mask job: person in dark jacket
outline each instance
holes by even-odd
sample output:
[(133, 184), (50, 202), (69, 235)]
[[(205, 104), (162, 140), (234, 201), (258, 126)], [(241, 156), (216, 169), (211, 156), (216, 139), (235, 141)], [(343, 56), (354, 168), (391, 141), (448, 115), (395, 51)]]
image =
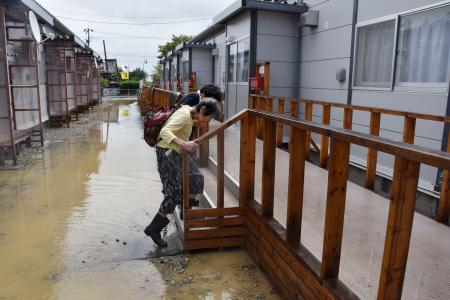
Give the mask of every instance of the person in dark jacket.
[(223, 121), (224, 117), (224, 109), (223, 96), (220, 88), (212, 84), (203, 86), (199, 91), (191, 93), (183, 97), (180, 102), (181, 105), (185, 105), (194, 106), (198, 104), (200, 100), (206, 97), (211, 98), (217, 100), (222, 111), (221, 115), (216, 118), (219, 121)]

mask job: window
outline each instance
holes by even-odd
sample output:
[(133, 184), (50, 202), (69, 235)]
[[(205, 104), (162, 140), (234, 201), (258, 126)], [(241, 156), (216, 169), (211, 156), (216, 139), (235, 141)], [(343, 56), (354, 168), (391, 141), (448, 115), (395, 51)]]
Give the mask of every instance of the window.
[(405, 86), (448, 87), (448, 76), (450, 68), (450, 4), (442, 8), (435, 9), (409, 15), (400, 18), (399, 44), (396, 85), (400, 86)]
[(355, 86), (374, 87), (391, 87), (392, 81), (392, 75), (395, 39), (395, 19), (383, 22), (369, 25), (358, 28), (358, 33), (355, 75)]
[(249, 39), (242, 41), (241, 40), (238, 44), (237, 61), (237, 82), (248, 82), (249, 70)]
[(235, 74), (235, 69), (234, 71), (235, 65), (235, 61), (237, 48), (237, 44), (235, 43), (228, 46), (228, 82), (234, 82), (236, 81)]
[[(400, 89), (404, 87), (419, 89), (425, 88), (434, 91), (447, 90), (450, 77), (450, 5), (446, 5), (395, 16), (391, 19), (367, 25), (358, 26), (357, 32), (354, 87), (390, 88), (394, 87)], [(398, 21), (398, 43), (397, 40), (397, 19)], [(395, 67), (394, 58), (397, 58)]]

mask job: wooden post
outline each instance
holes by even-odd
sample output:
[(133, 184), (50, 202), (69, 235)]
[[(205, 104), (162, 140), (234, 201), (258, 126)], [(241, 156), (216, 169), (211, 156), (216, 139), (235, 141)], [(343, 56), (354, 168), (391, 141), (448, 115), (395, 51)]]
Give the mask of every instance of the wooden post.
[(306, 131), (296, 128), (291, 128), (290, 133), (290, 142), (289, 169), (288, 196), (287, 214), (286, 233), (286, 240), (297, 248), (300, 244), (302, 215), (303, 202), (304, 186), (305, 158)]
[[(440, 196), (439, 202), (437, 210), (437, 221), (443, 223), (447, 225), (449, 224), (450, 210), (450, 181), (449, 170), (444, 170), (442, 176), (442, 180)], [(450, 152), (450, 130), (449, 132), (447, 144), (447, 152)]]
[(267, 96), (270, 94), (270, 63), (268, 62), (267, 61), (264, 65), (264, 95)]
[(405, 116), (404, 122), (403, 141), (405, 143), (413, 144), (414, 142), (415, 132), (416, 118), (408, 116)]
[[(297, 101), (295, 99), (291, 99), (290, 104), (290, 115), (292, 119), (297, 119)], [(290, 142), (288, 146), (288, 150), (290, 153)], [(288, 129), (291, 131), (292, 129), (293, 128)]]
[(343, 128), (351, 130), (352, 129), (353, 115), (353, 109), (351, 108), (344, 108), (344, 109)]
[[(187, 211), (189, 208), (189, 192), (190, 194), (189, 187), (189, 162), (188, 155), (190, 155), (185, 152), (182, 152), (182, 164), (183, 192), (183, 200), (182, 198), (183, 204), (183, 212), (184, 220), (187, 221), (189, 217), (189, 213), (188, 215)], [(190, 230), (185, 229), (184, 232), (184, 241), (188, 240), (187, 236), (187, 232)]]
[(331, 154), (329, 163), (327, 195), (325, 219), (324, 237), (321, 270), (321, 279), (326, 280), (332, 280), (338, 278), (340, 263), (342, 241), (344, 220), (345, 204), (349, 165), (350, 143), (331, 138)]
[(240, 147), (240, 166), (239, 189), (239, 199), (240, 207), (245, 207), (248, 199), (254, 200), (254, 191), (255, 169), (255, 161), (256, 139), (256, 117), (250, 113), (246, 113), (248, 114), (242, 119), (241, 124)]
[(264, 122), (264, 126), (263, 153), (262, 176), (262, 211), (263, 217), (273, 217), (274, 197), (275, 172), (276, 152), (276, 124), (273, 120), (265, 119)]
[(224, 140), (225, 140), (224, 136), (224, 132), (222, 130), (217, 136), (217, 208), (223, 208), (224, 206)]
[[(306, 102), (305, 105), (305, 120), (308, 121), (312, 121), (312, 118), (313, 106), (312, 102)], [(306, 158), (308, 158), (309, 157), (311, 140), (311, 132), (309, 131), (307, 131), (307, 144), (305, 145), (306, 153)]]
[[(257, 135), (258, 139), (263, 139), (264, 126), (264, 122), (262, 118), (261, 117), (257, 117)], [(265, 106), (264, 101), (266, 100), (262, 97), (258, 96), (257, 99), (257, 109), (260, 110), (265, 110)]]
[[(281, 146), (283, 142), (283, 129), (284, 127), (282, 123), (277, 123), (277, 147)], [(285, 104), (284, 98), (280, 97), (278, 99), (277, 113), (284, 116), (284, 102)]]
[[(202, 143), (199, 146), (199, 166), (203, 167), (207, 167), (208, 166), (209, 152), (209, 141)], [(206, 124), (199, 127), (198, 126), (199, 136), (201, 136), (209, 131), (209, 126), (210, 125)]]
[[(320, 165), (322, 168), (326, 168), (328, 163), (328, 155), (329, 137), (325, 135), (321, 136), (320, 158)], [(322, 105), (323, 110), (322, 115), (322, 123), (328, 125), (330, 124), (331, 114), (331, 109), (330, 105)]]
[[(374, 188), (376, 174), (377, 158), (377, 150), (369, 147), (367, 157), (367, 167), (365, 181), (365, 187), (368, 189), (373, 190)], [(369, 134), (379, 136), (380, 130), (380, 123), (381, 113), (376, 111), (371, 111), (370, 122)]]
[(394, 166), (394, 172), (392, 186), (392, 193), (390, 202), (383, 258), (378, 293), (378, 299), (400, 299), (401, 297), (407, 260), (409, 249), (415, 206), (420, 167), (420, 163), (397, 157), (396, 156)]

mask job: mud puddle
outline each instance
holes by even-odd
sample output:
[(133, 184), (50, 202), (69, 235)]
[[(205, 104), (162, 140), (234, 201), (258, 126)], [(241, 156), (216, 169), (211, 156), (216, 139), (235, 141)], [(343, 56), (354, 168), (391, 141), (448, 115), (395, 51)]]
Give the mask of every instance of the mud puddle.
[[(118, 113), (117, 122), (102, 122), (103, 114), (92, 115), (87, 119), (80, 119), (82, 130), (77, 134), (77, 125), (71, 130), (56, 130), (49, 135), (47, 147), (42, 152), (40, 159), (24, 170), (0, 172), (0, 299), (277, 299), (271, 286), (244, 251), (203, 252), (186, 256), (167, 256), (180, 253), (181, 246), (173, 224), (168, 227), (166, 234), (170, 247), (160, 252), (150, 240), (144, 236), (143, 230), (158, 209), (161, 200), (159, 175), (156, 170), (155, 152), (143, 142), (139, 113), (136, 104), (120, 104), (114, 108)], [(165, 258), (151, 258), (157, 255)]]

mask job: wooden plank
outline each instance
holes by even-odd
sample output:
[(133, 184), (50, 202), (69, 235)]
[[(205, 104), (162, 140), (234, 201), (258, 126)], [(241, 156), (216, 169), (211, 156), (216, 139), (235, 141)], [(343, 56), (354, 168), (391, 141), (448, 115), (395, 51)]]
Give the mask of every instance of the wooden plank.
[[(284, 128), (283, 124), (279, 123), (277, 123), (277, 147), (281, 146), (283, 142), (283, 128)], [(284, 116), (284, 105), (285, 101), (284, 98), (280, 97), (278, 99), (277, 113)]]
[(247, 200), (254, 200), (255, 178), (255, 161), (256, 139), (256, 118), (248, 113), (241, 123), (240, 146), (240, 157), (239, 198), (239, 207), (245, 207)]
[(241, 216), (237, 216), (239, 217), (224, 217), (205, 219), (194, 219), (196, 220), (189, 219), (185, 220), (185, 226), (190, 229), (193, 228), (199, 228), (216, 227), (220, 227), (239, 226), (244, 224), (245, 222), (245, 217)]
[(292, 298), (290, 294), (289, 288), (286, 284), (285, 278), (279, 278), (279, 276), (270, 266), (275, 265), (271, 260), (270, 256), (265, 255), (263, 256), (259, 248), (260, 247), (255, 246), (250, 242), (249, 238), (244, 239), (244, 244), (246, 249), (249, 254), (262, 270), (267, 277), (271, 279), (271, 283), (275, 286), (283, 299), (288, 299)]
[(224, 177), (225, 179), (224, 170), (224, 133), (222, 130), (217, 136), (217, 174), (216, 172), (217, 180), (217, 208), (223, 208), (224, 206)]
[(349, 168), (350, 144), (341, 140), (331, 139), (331, 154), (329, 163), (327, 195), (325, 219), (324, 237), (321, 270), (321, 278), (324, 280), (334, 280), (338, 278), (339, 271), (343, 231), (346, 193)]
[(187, 235), (187, 239), (189, 240), (202, 239), (212, 239), (217, 238), (243, 236), (244, 232), (244, 227), (242, 226), (238, 226), (240, 227), (230, 227), (215, 229), (206, 229), (188, 230)]
[(351, 130), (352, 129), (353, 117), (353, 109), (349, 108), (344, 108), (344, 109), (343, 128)]
[(415, 130), (416, 122), (416, 118), (408, 116), (407, 115), (404, 119), (403, 141), (405, 143), (414, 144)]
[[(306, 121), (312, 121), (312, 117), (313, 107), (312, 103), (305, 103), (305, 117), (304, 117)], [(311, 131), (307, 131), (307, 144), (305, 145), (306, 153), (306, 158), (308, 158), (309, 157), (311, 140)]]
[[(449, 225), (450, 210), (450, 178), (449, 169), (444, 169), (442, 175), (442, 182), (441, 186), (440, 197), (438, 205), (436, 218), (438, 222), (440, 222), (444, 224)], [(450, 152), (450, 130), (448, 133), (446, 152)]]
[[(206, 167), (208, 166), (209, 154), (209, 143), (207, 142), (203, 143), (202, 142), (199, 146), (199, 166), (202, 167)], [(209, 125), (207, 124), (205, 124), (198, 127), (198, 132), (200, 136), (201, 136), (208, 132), (209, 130)]]
[[(258, 117), (257, 120), (257, 138), (262, 140), (263, 139), (264, 129), (264, 120), (260, 117)], [(258, 96), (257, 99), (257, 106), (258, 110), (265, 110), (265, 98), (260, 96)]]
[(266, 119), (264, 123), (265, 131), (264, 130), (263, 149), (262, 176), (262, 189), (261, 196), (262, 194), (263, 217), (273, 217), (274, 197), (275, 171), (276, 155), (276, 123), (270, 120)]
[(380, 278), (378, 293), (378, 299), (400, 299), (401, 297), (408, 255), (411, 235), (419, 176), (420, 164), (403, 158), (395, 157), (394, 172), (392, 186), (392, 192), (388, 217), (384, 250)]
[[(376, 174), (377, 158), (378, 151), (373, 148), (369, 148), (367, 156), (367, 166), (365, 180), (365, 187), (368, 189), (373, 190), (375, 181)], [(369, 133), (370, 135), (379, 136), (380, 131), (380, 127), (381, 113), (377, 112), (371, 112)]]
[[(328, 154), (329, 138), (326, 134), (321, 136), (320, 158), (320, 165), (322, 168), (326, 168), (328, 163)], [(330, 125), (331, 113), (331, 106), (329, 105), (322, 105), (322, 123), (326, 125)]]
[(439, 202), (437, 210), (437, 221), (447, 225), (449, 224), (450, 210), (450, 181), (449, 170), (443, 170), (441, 190)]
[(203, 135), (198, 138), (197, 143), (202, 143), (207, 141), (221, 132), (230, 127), (241, 120), (242, 119), (247, 116), (248, 112), (248, 110), (244, 110), (223, 122), (221, 125), (209, 131)]
[[(190, 210), (189, 199), (189, 169), (189, 162), (188, 155), (186, 152), (182, 152), (182, 163), (183, 193), (183, 200), (182, 198), (183, 204), (183, 215), (187, 215), (189, 210)], [(186, 236), (187, 229), (184, 232), (184, 240), (186, 241), (187, 237)], [(184, 246), (186, 247), (186, 243)]]
[(239, 247), (243, 245), (243, 238), (241, 237), (233, 237), (229, 238), (210, 239), (206, 240), (191, 240), (185, 241), (185, 250), (188, 251), (202, 249), (227, 248), (225, 247)]
[(230, 208), (217, 208), (197, 209), (189, 210), (186, 215), (186, 219), (191, 219), (209, 217), (214, 217), (235, 216), (243, 216), (247, 213), (246, 212), (244, 208), (237, 207), (234, 207)]
[(305, 154), (306, 135), (306, 131), (296, 128), (292, 128), (290, 132), (290, 141), (289, 170), (288, 193), (287, 215), (286, 232), (286, 240), (294, 246), (297, 247), (300, 243), (302, 215), (304, 188), (305, 160), (306, 152)]
[[(261, 257), (266, 268), (271, 270), (272, 272), (278, 280), (278, 282), (283, 282), (283, 286), (278, 286), (280, 290), (283, 294), (286, 299), (297, 299), (297, 293), (293, 280), (296, 277), (291, 277), (287, 276), (287, 269), (282, 268), (277, 262), (275, 258), (276, 254), (276, 251), (266, 244), (265, 243), (266, 248), (262, 244), (262, 239), (261, 235), (256, 238), (251, 230), (248, 230), (248, 234), (246, 235), (246, 239), (253, 249), (255, 249)], [(282, 292), (281, 287), (283, 290)]]

